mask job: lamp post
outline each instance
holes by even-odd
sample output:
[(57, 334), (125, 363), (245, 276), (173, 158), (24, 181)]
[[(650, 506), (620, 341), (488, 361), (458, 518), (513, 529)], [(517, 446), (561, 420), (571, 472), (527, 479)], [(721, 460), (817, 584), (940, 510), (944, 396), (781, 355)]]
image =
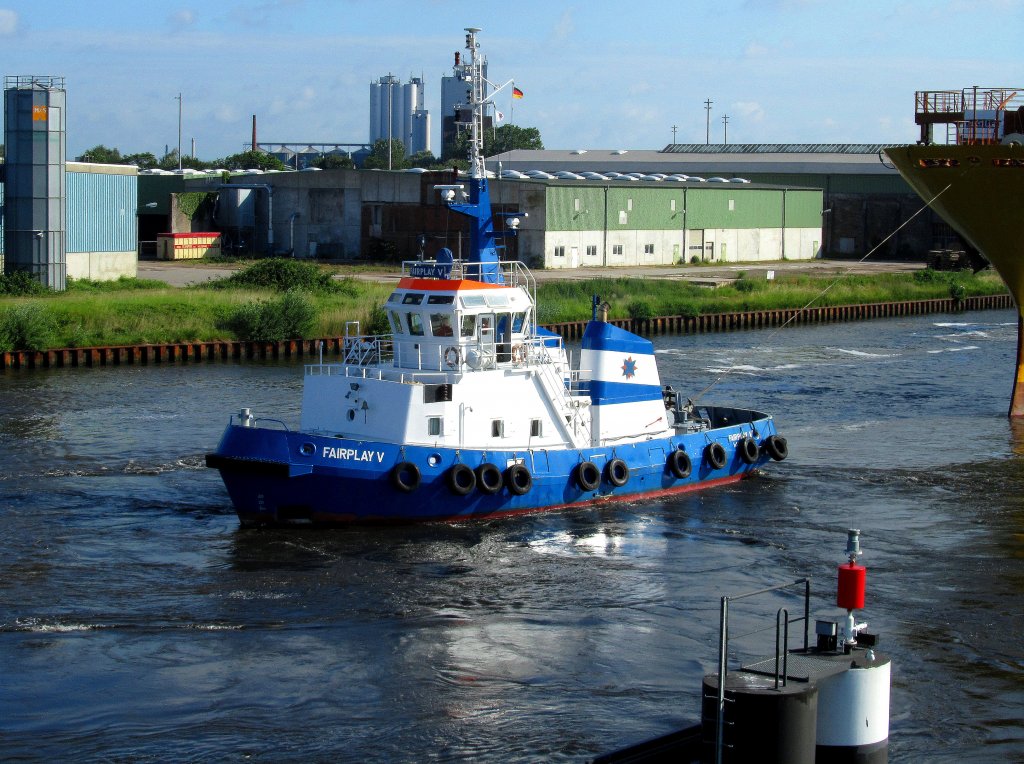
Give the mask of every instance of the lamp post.
[(182, 155), (181, 151), (182, 133), (182, 94), (179, 92), (175, 99), (179, 101), (178, 118), (178, 142), (177, 146), (178, 162), (178, 170), (182, 170)]
[(711, 109), (713, 102), (710, 98), (705, 101), (706, 117), (706, 144), (710, 144), (710, 117)]

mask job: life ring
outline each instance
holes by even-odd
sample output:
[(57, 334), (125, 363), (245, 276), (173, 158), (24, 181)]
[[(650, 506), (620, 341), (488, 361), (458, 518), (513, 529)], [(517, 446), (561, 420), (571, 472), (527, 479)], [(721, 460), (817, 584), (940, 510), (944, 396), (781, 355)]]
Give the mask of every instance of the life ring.
[(781, 461), (787, 458), (788, 454), (788, 443), (786, 438), (776, 435), (770, 435), (764, 442), (764, 448), (772, 459), (776, 461)]
[(477, 477), (473, 470), (465, 464), (457, 463), (450, 468), (447, 474), (447, 483), (450, 490), (455, 494), (461, 496), (467, 495), (475, 489), (477, 484)]
[(514, 344), (511, 349), (511, 358), (512, 362), (517, 364), (522, 363), (525, 359), (525, 347), (521, 344)]
[(703, 452), (704, 457), (708, 464), (714, 469), (721, 469), (726, 465), (727, 457), (724, 447), (719, 442), (714, 442), (707, 445)]
[(451, 368), (456, 368), (461, 362), (461, 354), (460, 349), (456, 346), (448, 346), (444, 352), (444, 362)]
[(475, 469), (476, 484), (481, 492), (487, 494), (494, 494), (501, 490), (503, 484), (501, 471), (494, 464), (488, 463), (482, 463)]
[(574, 478), (579, 487), (585, 491), (592, 491), (598, 488), (601, 476), (600, 471), (594, 463), (590, 461), (585, 461), (580, 463), (576, 466)]
[(750, 437), (743, 437), (737, 445), (737, 450), (743, 462), (749, 465), (755, 463), (760, 456), (760, 448), (754, 439)]
[(626, 484), (629, 478), (630, 472), (628, 467), (623, 460), (616, 458), (608, 462), (606, 469), (606, 475), (609, 482), (616, 487), (620, 487)]
[(532, 487), (532, 477), (528, 469), (523, 465), (519, 463), (514, 463), (505, 470), (504, 477), (504, 481), (506, 486), (513, 495), (525, 495)]
[(397, 464), (392, 468), (390, 475), (390, 480), (393, 486), (400, 491), (406, 493), (411, 493), (419, 487), (421, 480), (421, 474), (419, 468), (412, 462), (405, 461)]
[(677, 449), (670, 454), (667, 460), (667, 466), (672, 475), (678, 479), (684, 479), (690, 476), (692, 469), (692, 463), (686, 451)]

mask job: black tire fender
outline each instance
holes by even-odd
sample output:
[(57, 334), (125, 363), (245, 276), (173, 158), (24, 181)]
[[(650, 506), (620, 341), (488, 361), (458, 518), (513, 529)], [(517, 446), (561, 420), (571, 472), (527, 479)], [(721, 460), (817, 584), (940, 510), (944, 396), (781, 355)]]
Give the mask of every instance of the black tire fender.
[(477, 477), (473, 470), (465, 464), (457, 463), (450, 468), (447, 473), (446, 480), (449, 488), (454, 495), (465, 496), (472, 492), (477, 487)]
[(504, 477), (504, 482), (509, 491), (515, 495), (525, 495), (532, 487), (532, 477), (527, 467), (519, 463), (514, 463), (505, 470)]
[(403, 461), (395, 465), (390, 472), (390, 480), (393, 486), (398, 490), (405, 493), (410, 493), (416, 490), (419, 486), (421, 482), (421, 474), (419, 468), (413, 462)]
[(749, 465), (754, 464), (760, 456), (760, 449), (756, 441), (750, 437), (744, 437), (737, 443), (737, 450), (743, 462)]
[(477, 487), (483, 494), (494, 494), (501, 490), (503, 482), (502, 474), (498, 467), (491, 463), (482, 463), (475, 469), (476, 483)]
[(608, 482), (617, 487), (621, 487), (629, 481), (630, 471), (626, 464), (622, 459), (614, 458), (608, 462), (606, 469), (606, 475)]
[(677, 479), (684, 479), (690, 476), (692, 469), (692, 463), (689, 456), (686, 451), (677, 449), (670, 454), (667, 460), (667, 467), (670, 473)]
[(770, 435), (764, 442), (764, 448), (772, 459), (776, 461), (782, 461), (788, 457), (788, 443), (786, 438), (776, 435)]
[(726, 465), (727, 459), (725, 448), (719, 442), (711, 442), (704, 449), (703, 454), (705, 461), (714, 469), (721, 469)]
[(600, 471), (594, 463), (590, 461), (583, 461), (576, 466), (574, 475), (575, 481), (580, 488), (585, 491), (592, 491), (598, 488), (600, 483), (601, 475)]

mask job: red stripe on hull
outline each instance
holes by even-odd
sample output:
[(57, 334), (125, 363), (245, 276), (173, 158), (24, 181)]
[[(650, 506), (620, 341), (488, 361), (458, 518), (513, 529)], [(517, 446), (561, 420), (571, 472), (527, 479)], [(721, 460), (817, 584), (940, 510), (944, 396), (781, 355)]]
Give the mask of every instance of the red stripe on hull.
[[(310, 522), (320, 525), (356, 525), (360, 524), (375, 525), (404, 525), (421, 522), (439, 522), (452, 523), (494, 519), (568, 509), (588, 507), (602, 504), (651, 499), (672, 495), (696, 491), (737, 482), (751, 476), (753, 469), (726, 477), (657, 490), (623, 494), (609, 494), (586, 500), (561, 504), (495, 512), (485, 514), (457, 515), (446, 517), (408, 518), (390, 518), (366, 516), (326, 514), (318, 514), (311, 517)], [(242, 524), (267, 524), (265, 518), (239, 515)], [(288, 524), (286, 521), (275, 524)]]

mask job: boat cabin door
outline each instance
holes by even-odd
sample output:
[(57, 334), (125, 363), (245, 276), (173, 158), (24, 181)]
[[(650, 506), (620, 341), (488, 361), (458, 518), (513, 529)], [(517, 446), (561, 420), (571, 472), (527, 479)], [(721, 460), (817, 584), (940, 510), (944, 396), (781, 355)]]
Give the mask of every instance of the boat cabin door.
[(494, 313), (486, 313), (478, 315), (477, 320), (477, 340), (480, 353), (484, 368), (493, 366), (496, 355), (496, 317)]

